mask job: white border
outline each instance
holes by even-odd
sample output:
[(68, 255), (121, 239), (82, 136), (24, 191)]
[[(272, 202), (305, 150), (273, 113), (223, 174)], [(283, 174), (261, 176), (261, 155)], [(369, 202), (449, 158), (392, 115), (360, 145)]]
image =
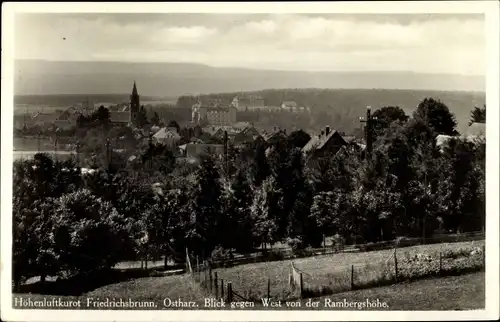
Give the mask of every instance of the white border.
[[(256, 2), (238, 3), (43, 3), (2, 3), (2, 94), (1, 117), (2, 121), (1, 200), (1, 250), (0, 280), (1, 290), (1, 320), (18, 321), (129, 321), (141, 320), (156, 321), (165, 320), (188, 321), (237, 321), (260, 320), (268, 321), (359, 320), (410, 320), (466, 320), (499, 319), (499, 262), (498, 258), (499, 232), (499, 113), (499, 59), (499, 3), (495, 1), (456, 1), (434, 2), (420, 1), (418, 2), (341, 2), (329, 3), (325, 2), (261, 3)], [(486, 167), (487, 175), (486, 266), (486, 310), (473, 311), (281, 311), (118, 311), (16, 310), (12, 309), (11, 276), (11, 259), (12, 167), (13, 100), (13, 19), (16, 12), (45, 12), (50, 13), (61, 12), (91, 12), (96, 13), (125, 12), (248, 13), (380, 13), (484, 13), (486, 21), (487, 57), (486, 99), (488, 108)]]

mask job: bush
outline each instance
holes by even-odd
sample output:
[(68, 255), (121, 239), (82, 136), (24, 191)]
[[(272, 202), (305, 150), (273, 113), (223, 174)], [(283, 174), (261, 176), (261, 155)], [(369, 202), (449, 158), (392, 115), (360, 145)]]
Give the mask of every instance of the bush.
[(234, 257), (235, 249), (226, 249), (222, 247), (220, 245), (215, 247), (211, 254), (211, 259), (212, 261), (223, 262), (234, 259)]
[(296, 237), (294, 238), (288, 238), (287, 243), (292, 249), (292, 250), (294, 253), (299, 250), (301, 250), (305, 248), (305, 244), (302, 239)]
[(119, 260), (123, 251), (123, 247), (129, 237), (127, 230), (129, 223), (116, 210), (109, 202), (105, 202), (91, 194), (89, 190), (83, 190), (64, 195), (54, 201), (54, 212), (51, 220), (49, 233), (51, 246), (59, 261), (59, 273), (70, 276), (85, 273), (85, 274), (114, 266)]

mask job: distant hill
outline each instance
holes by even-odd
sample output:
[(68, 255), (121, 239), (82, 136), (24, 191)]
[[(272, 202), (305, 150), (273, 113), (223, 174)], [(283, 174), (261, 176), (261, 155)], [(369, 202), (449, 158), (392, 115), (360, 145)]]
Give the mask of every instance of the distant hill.
[(137, 81), (138, 90), (141, 95), (166, 97), (178, 96), (193, 93), (212, 93), (262, 90), (268, 88), (322, 88), (345, 89), (386, 89), (484, 91), (486, 78), (480, 76), (448, 75), (442, 74), (419, 74), (408, 72), (314, 72), (267, 70), (211, 67), (199, 64), (173, 63), (135, 63), (113, 62), (72, 62), (29, 60), (17, 60), (14, 67), (15, 73), (15, 80), (14, 84), (15, 94), (24, 95), (73, 94), (119, 94), (128, 93), (131, 89), (133, 81)]
[[(370, 106), (375, 110), (384, 106), (400, 106), (407, 115), (411, 116), (416, 107), (424, 98), (429, 97), (440, 100), (447, 105), (455, 116), (458, 124), (458, 129), (461, 133), (467, 128), (471, 110), (475, 106), (484, 106), (486, 97), (482, 92), (415, 90), (375, 89), (270, 89), (259, 91), (252, 91), (247, 94), (260, 95), (268, 106), (279, 106), (283, 100), (293, 100), (300, 106), (310, 106), (312, 113), (313, 123), (317, 126), (323, 126), (327, 124), (338, 130), (351, 133), (360, 128), (359, 117), (366, 114), (366, 106)], [(238, 92), (206, 95), (210, 98), (218, 98), (229, 102)], [(178, 107), (189, 107), (188, 100), (181, 97), (178, 102)], [(294, 123), (290, 120), (286, 120), (282, 117), (274, 122)], [(187, 102), (187, 106), (179, 106), (181, 102)], [(294, 125), (299, 126), (299, 124), (283, 124), (287, 125)], [(301, 128), (305, 124), (300, 124)]]

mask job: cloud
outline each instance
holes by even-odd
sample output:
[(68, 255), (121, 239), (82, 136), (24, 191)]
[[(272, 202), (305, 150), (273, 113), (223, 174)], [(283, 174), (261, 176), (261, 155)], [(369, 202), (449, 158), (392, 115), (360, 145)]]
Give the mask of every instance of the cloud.
[(205, 43), (213, 36), (217, 34), (217, 29), (213, 28), (208, 28), (204, 26), (193, 26), (189, 27), (173, 27), (165, 29), (166, 42), (178, 43), (182, 43), (186, 42), (188, 43), (201, 41)]
[(254, 21), (246, 23), (245, 26), (249, 31), (254, 32), (267, 34), (271, 34), (277, 31), (278, 27), (276, 22), (271, 20), (264, 20), (260, 21)]
[(93, 60), (102, 59), (113, 60), (160, 61), (165, 60), (204, 63), (209, 65), (266, 68), (321, 70), (410, 70), (415, 72), (484, 73), (484, 54), (485, 50), (484, 23), (482, 16), (434, 15), (319, 15), (286, 14), (254, 15), (226, 14), (222, 15), (169, 14), (142, 15), (138, 14), (116, 15), (74, 15), (68, 16), (43, 15), (24, 17), (16, 20), (16, 57), (21, 58), (32, 58), (70, 60)]

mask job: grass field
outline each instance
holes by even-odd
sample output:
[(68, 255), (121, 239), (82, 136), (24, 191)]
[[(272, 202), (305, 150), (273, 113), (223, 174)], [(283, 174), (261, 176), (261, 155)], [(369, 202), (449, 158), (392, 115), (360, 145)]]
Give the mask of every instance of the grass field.
[(372, 301), (378, 299), (387, 303), (390, 310), (465, 310), (484, 309), (485, 305), (485, 272), (480, 272), (458, 276), (426, 279), (407, 283), (397, 284), (389, 286), (368, 289), (336, 294), (332, 296), (327, 296), (315, 299), (313, 299), (323, 301), (327, 298), (334, 302), (345, 300), (362, 302), (368, 299)]
[(193, 282), (192, 278), (185, 274), (179, 275), (160, 277), (151, 277), (139, 278), (114, 284), (106, 285), (81, 295), (75, 296), (44, 295), (38, 294), (14, 294), (14, 297), (21, 298), (29, 298), (33, 301), (55, 298), (65, 300), (71, 300), (75, 301), (80, 300), (82, 304), (81, 309), (96, 309), (85, 305), (88, 298), (104, 300), (107, 298), (117, 300), (121, 299), (127, 301), (130, 299), (134, 301), (153, 301), (157, 306), (149, 309), (164, 309), (163, 302), (166, 297), (173, 301), (180, 299), (184, 301), (195, 301), (201, 307), (205, 296), (201, 288)]
[[(356, 253), (343, 253), (274, 262), (265, 262), (215, 270), (218, 274), (218, 279), (223, 279), (226, 284), (230, 281), (234, 290), (243, 297), (249, 300), (257, 300), (267, 295), (268, 278), (270, 281), (271, 297), (279, 299), (297, 298), (298, 294), (289, 287), (289, 277), (292, 261), (297, 269), (303, 272), (303, 278), (305, 286), (314, 289), (314, 293), (329, 294), (350, 290), (352, 264), (354, 267), (354, 286), (377, 286), (377, 282), (386, 280), (391, 281), (394, 276), (394, 249), (368, 252)], [(423, 245), (397, 249), (398, 269), (403, 277), (409, 274), (415, 274), (419, 277), (423, 277), (427, 271), (423, 271), (422, 276), (418, 276), (423, 264), (419, 262), (412, 263), (407, 260), (417, 254), (427, 254), (432, 260), (425, 263), (425, 269), (434, 270), (439, 268), (439, 252), (445, 253), (452, 250), (457, 251), (464, 248), (468, 249), (484, 246), (484, 241)], [(443, 269), (458, 265), (464, 265), (461, 258), (454, 259), (444, 258), (442, 262)], [(482, 256), (478, 255), (474, 259), (481, 262)]]
[[(344, 301), (357, 302), (375, 301), (386, 302), (389, 310), (468, 310), (485, 308), (485, 276), (483, 272), (459, 276), (427, 279), (388, 286), (342, 293), (311, 299), (321, 303), (318, 309), (329, 310), (359, 310), (360, 308), (325, 307), (323, 303), (328, 299), (333, 302), (340, 302)], [(185, 275), (178, 276), (140, 278), (135, 280), (104, 286), (80, 296), (57, 296), (30, 294), (14, 294), (18, 298), (29, 298), (33, 301), (54, 298), (60, 298), (64, 300), (81, 300), (83, 309), (93, 309), (85, 305), (87, 298), (97, 298), (102, 299), (109, 298), (139, 301), (153, 301), (157, 307), (143, 309), (167, 309), (162, 305), (165, 298), (175, 300), (180, 298), (185, 301), (194, 301), (198, 307), (192, 309), (204, 309), (203, 302), (205, 295), (189, 276)], [(308, 300), (303, 300), (299, 309), (308, 309), (304, 303)], [(265, 309), (258, 302), (254, 309)], [(168, 309), (180, 309), (172, 307)], [(361, 308), (365, 310), (370, 308)]]

